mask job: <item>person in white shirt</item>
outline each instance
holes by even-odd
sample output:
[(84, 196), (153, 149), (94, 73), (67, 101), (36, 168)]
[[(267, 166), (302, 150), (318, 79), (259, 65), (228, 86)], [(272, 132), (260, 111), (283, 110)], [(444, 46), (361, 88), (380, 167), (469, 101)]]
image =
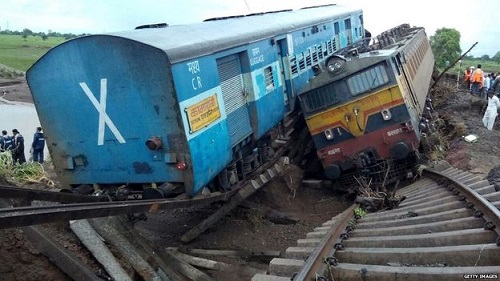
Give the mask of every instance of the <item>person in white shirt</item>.
[(485, 72), (483, 83), (482, 93), (481, 94), (481, 98), (487, 98), (487, 94), (489, 90), (490, 86), (490, 74), (486, 74)]
[(488, 130), (492, 130), (496, 118), (498, 114), (498, 112), (497, 112), (500, 107), (500, 102), (499, 98), (495, 95), (493, 91), (489, 91), (488, 94), (488, 105), (486, 109), (486, 111), (482, 120), (484, 125)]

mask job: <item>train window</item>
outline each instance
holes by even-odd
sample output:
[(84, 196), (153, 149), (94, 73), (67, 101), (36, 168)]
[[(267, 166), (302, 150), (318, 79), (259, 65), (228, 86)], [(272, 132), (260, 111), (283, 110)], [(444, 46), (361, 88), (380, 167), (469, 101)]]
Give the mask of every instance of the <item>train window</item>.
[(264, 72), (266, 87), (266, 91), (269, 92), (275, 89), (274, 79), (273, 75), (272, 68), (271, 66), (264, 68)]
[(344, 21), (345, 27), (346, 30), (351, 29), (351, 20), (349, 19), (347, 19)]
[(384, 65), (377, 65), (358, 74), (350, 77), (346, 80), (351, 94), (355, 96), (367, 92), (369, 92), (375, 88), (379, 87), (389, 82), (389, 78)]
[(334, 24), (334, 34), (336, 35), (340, 33), (340, 29), (339, 24), (340, 23), (336, 22)]

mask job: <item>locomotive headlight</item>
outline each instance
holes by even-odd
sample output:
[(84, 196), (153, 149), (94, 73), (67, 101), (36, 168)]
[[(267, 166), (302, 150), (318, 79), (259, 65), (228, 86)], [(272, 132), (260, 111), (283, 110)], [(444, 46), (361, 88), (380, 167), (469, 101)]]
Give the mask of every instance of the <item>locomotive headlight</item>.
[(325, 136), (327, 140), (329, 140), (333, 139), (334, 135), (331, 129), (328, 129), (324, 131)]
[(383, 109), (381, 112), (381, 114), (384, 120), (387, 121), (391, 119), (392, 117), (392, 113), (391, 115), (390, 109)]
[(326, 62), (326, 67), (327, 69), (330, 74), (335, 74), (342, 71), (344, 68), (346, 64), (346, 60), (338, 56), (331, 56)]

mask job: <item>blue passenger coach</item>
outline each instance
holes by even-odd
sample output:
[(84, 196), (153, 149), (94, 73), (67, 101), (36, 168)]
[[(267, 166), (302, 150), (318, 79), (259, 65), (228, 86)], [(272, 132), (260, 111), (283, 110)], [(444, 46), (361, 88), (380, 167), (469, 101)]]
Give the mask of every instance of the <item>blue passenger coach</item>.
[(255, 151), (258, 141), (297, 106), (295, 95), (314, 74), (313, 66), (350, 45), (361, 41), (364, 35), (362, 10), (332, 5), (207, 20), (202, 23), (143, 29), (81, 37), (62, 43), (49, 51), (28, 70), (27, 78), (41, 123), (44, 128), (50, 153), (60, 181), (67, 187), (86, 185), (103, 188), (130, 186), (145, 188), (166, 183), (183, 185), (188, 195), (193, 195), (212, 182), (232, 164)]

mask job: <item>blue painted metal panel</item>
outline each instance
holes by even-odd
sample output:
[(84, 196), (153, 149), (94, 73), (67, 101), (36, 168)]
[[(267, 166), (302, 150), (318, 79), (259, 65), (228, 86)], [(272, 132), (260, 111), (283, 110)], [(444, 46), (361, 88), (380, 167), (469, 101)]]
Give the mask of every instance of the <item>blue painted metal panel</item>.
[[(184, 134), (180, 129), (178, 104), (172, 92), (172, 82), (169, 78), (168, 60), (162, 51), (140, 43), (117, 37), (103, 36), (91, 36), (69, 41), (51, 50), (29, 70), (27, 77), (54, 162), (63, 182), (71, 184), (98, 183), (112, 183), (121, 182), (125, 179), (130, 183), (174, 181), (183, 181), (184, 177), (173, 165), (164, 163), (164, 153), (175, 152), (180, 159), (188, 157)], [(159, 136), (163, 142), (163, 151), (151, 151), (144, 144), (150, 136)], [(82, 160), (83, 165), (75, 165), (73, 170), (66, 169), (68, 157)]]
[[(222, 103), (223, 99), (217, 76), (214, 71), (210, 72), (209, 68), (216, 69), (215, 59), (213, 55), (196, 60), (178, 64), (173, 66), (173, 71), (174, 83), (177, 94), (181, 100), (179, 104), (181, 118), (183, 123), (184, 133), (188, 141), (188, 145), (192, 160), (193, 177), (192, 194), (199, 192), (202, 188), (230, 163), (232, 156), (232, 152), (228, 134), (227, 119), (227, 115), (224, 107)], [(195, 130), (191, 130), (188, 119), (187, 108), (194, 106), (215, 95), (218, 104), (218, 108), (221, 116), (202, 128)]]
[(201, 57), (191, 60), (178, 63), (172, 66), (172, 73), (174, 80), (178, 100), (181, 102), (198, 95), (210, 89), (217, 87), (220, 83), (218, 78), (214, 71), (217, 69), (214, 55)]
[(258, 117), (258, 129), (255, 133), (258, 138), (262, 136), (279, 123), (283, 118), (286, 112), (286, 108), (284, 104), (283, 98), (283, 94), (278, 91), (274, 91), (274, 92), (267, 95), (251, 105), (253, 113), (254, 109)]
[(194, 162), (193, 167), (194, 182), (193, 183), (193, 194), (197, 193), (225, 167), (229, 164), (232, 158), (231, 147), (227, 133), (227, 127), (224, 122), (220, 122), (189, 141), (189, 147)]

